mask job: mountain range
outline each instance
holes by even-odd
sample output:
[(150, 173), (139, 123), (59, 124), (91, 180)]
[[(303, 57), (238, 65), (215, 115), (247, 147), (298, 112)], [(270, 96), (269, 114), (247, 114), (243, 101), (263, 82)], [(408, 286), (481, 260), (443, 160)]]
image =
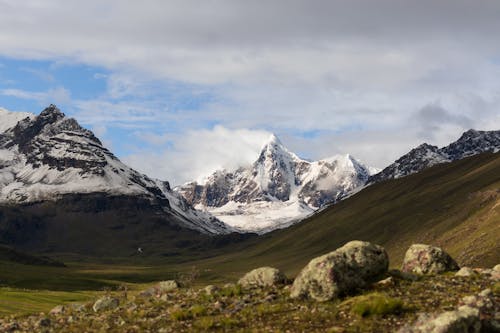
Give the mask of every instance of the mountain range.
[(385, 168), (380, 172), (370, 177), (368, 184), (379, 182), (390, 179), (400, 178), (423, 170), (427, 168), (438, 164), (447, 163), (485, 152), (496, 152), (500, 151), (500, 131), (479, 131), (471, 129), (463, 133), (458, 140), (442, 148), (424, 143), (402, 156), (393, 163)]
[(198, 209), (209, 212), (237, 230), (262, 233), (285, 227), (299, 221), (325, 205), (337, 202), (365, 184), (369, 178), (376, 170), (365, 165), (349, 155), (337, 155), (330, 158), (312, 162), (302, 159), (287, 149), (275, 135), (271, 135), (263, 146), (257, 159), (251, 166), (233, 171), (218, 170), (201, 182), (191, 182), (175, 188), (187, 201)]
[[(51, 105), (37, 115), (0, 110), (0, 242), (17, 248), (45, 252), (69, 252), (93, 254), (108, 253), (130, 254), (140, 247), (167, 256), (177, 255), (183, 249), (204, 251), (204, 244), (218, 245), (246, 238), (235, 233), (255, 232), (260, 234), (288, 227), (360, 191), (364, 192), (367, 186), (416, 173), (433, 166), (459, 160), (485, 152), (497, 153), (500, 149), (500, 131), (467, 131), (458, 140), (443, 148), (424, 144), (412, 150), (379, 173), (349, 155), (339, 155), (317, 161), (304, 160), (288, 150), (275, 135), (271, 136), (252, 165), (234, 170), (218, 170), (201, 182), (191, 182), (173, 189), (168, 182), (150, 178), (130, 168), (113, 155), (92, 132), (80, 126), (74, 119), (66, 117), (56, 106)], [(228, 235), (221, 239), (216, 235)]]

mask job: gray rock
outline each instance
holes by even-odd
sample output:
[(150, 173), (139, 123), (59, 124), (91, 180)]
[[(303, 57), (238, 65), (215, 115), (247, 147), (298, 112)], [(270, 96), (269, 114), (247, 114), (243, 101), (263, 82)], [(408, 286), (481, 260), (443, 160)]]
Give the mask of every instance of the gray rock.
[(111, 310), (117, 308), (119, 305), (119, 300), (116, 298), (108, 296), (104, 296), (96, 301), (93, 306), (93, 308), (94, 312), (98, 312), (102, 311)]
[(450, 255), (438, 247), (422, 244), (413, 244), (406, 252), (402, 267), (402, 272), (409, 272), (419, 274), (437, 274), (449, 271), (455, 271), (460, 268)]
[(464, 277), (469, 277), (476, 274), (474, 270), (469, 267), (462, 267), (455, 275), (455, 276)]
[(40, 319), (36, 325), (38, 328), (43, 327), (49, 327), (51, 324), (51, 320), (48, 318), (43, 318), (41, 319)]
[(366, 242), (358, 241), (352, 241), (332, 252), (314, 259), (299, 273), (292, 286), (290, 292), (291, 298), (311, 298), (318, 301), (327, 301), (359, 288), (363, 288), (376, 281), (387, 272), (389, 263), (388, 256), (383, 247)]
[(204, 291), (206, 295), (212, 295), (219, 291), (219, 288), (217, 286), (213, 285), (208, 285), (202, 290)]
[(177, 281), (173, 280), (165, 280), (167, 281), (162, 281), (157, 284), (156, 289), (157, 289), (159, 293), (163, 293), (172, 291), (177, 289), (180, 287)]
[(276, 268), (268, 267), (260, 267), (249, 272), (242, 277), (237, 283), (244, 288), (258, 288), (274, 286), (281, 284), (284, 284), (286, 280), (286, 276)]
[(419, 276), (419, 275), (407, 272), (403, 272), (399, 270), (395, 269), (393, 269), (388, 272), (392, 277), (402, 280), (411, 281), (416, 281), (420, 280), (421, 276)]
[(463, 305), (478, 309), (481, 314), (488, 313), (494, 309), (494, 297), (491, 289), (485, 289), (476, 295), (468, 296), (462, 298), (461, 303)]
[(479, 333), (481, 330), (481, 324), (479, 316), (479, 312), (477, 309), (467, 306), (463, 306), (457, 310), (444, 312), (438, 315), (432, 315), (426, 314), (420, 315), (416, 322), (412, 325), (408, 325), (400, 329), (397, 333)]
[(53, 315), (57, 315), (65, 313), (67, 310), (66, 306), (62, 305), (57, 305), (51, 310), (50, 310), (49, 314)]

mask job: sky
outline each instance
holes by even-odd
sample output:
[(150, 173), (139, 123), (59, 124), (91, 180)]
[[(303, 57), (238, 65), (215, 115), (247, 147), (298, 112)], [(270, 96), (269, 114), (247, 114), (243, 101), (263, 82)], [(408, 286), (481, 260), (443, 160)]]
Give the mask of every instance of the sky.
[(500, 19), (500, 2), (489, 0), (413, 0), (281, 0), (251, 1), (227, 0), (95, 1), (57, 0), (35, 1), (0, 0), (0, 107), (13, 111), (39, 112), (51, 102), (95, 133), (120, 159), (148, 175), (178, 184), (205, 176), (219, 168), (233, 168), (250, 164), (272, 132), (291, 150), (303, 158), (316, 159), (348, 153), (371, 166), (382, 168), (422, 142), (443, 146), (455, 140), (467, 129), (500, 130)]

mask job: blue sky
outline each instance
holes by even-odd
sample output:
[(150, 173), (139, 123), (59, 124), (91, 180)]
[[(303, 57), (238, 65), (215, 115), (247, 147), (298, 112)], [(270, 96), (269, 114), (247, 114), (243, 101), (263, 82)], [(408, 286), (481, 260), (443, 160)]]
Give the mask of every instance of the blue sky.
[(340, 153), (349, 153), (372, 166), (383, 167), (413, 147), (423, 142), (444, 146), (469, 128), (500, 129), (500, 46), (497, 42), (497, 33), (500, 29), (500, 4), (496, 1), (413, 1), (383, 0), (368, 2), (359, 0), (341, 1), (272, 0), (265, 3), (222, 0), (203, 2), (187, 0), (150, 1), (147, 6), (138, 2), (113, 0), (76, 2), (53, 0), (43, 2), (0, 0), (0, 107), (13, 111), (39, 112), (50, 103), (55, 103), (66, 113), (94, 132), (117, 156), (142, 172), (177, 184), (204, 176), (218, 168), (232, 168), (251, 163), (270, 134), (275, 132), (287, 147), (305, 158), (316, 159)]

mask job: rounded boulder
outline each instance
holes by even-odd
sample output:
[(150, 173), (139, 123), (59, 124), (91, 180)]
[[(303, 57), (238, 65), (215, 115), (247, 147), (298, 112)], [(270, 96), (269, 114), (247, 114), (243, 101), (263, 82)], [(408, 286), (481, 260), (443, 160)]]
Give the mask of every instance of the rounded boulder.
[(383, 247), (368, 242), (358, 241), (351, 241), (340, 248), (327, 254), (313, 259), (304, 267), (295, 280), (290, 291), (291, 298), (309, 298), (319, 301), (327, 301), (357, 289), (366, 287), (372, 283), (377, 281), (387, 272), (389, 264), (388, 255)]
[(275, 268), (271, 267), (261, 267), (253, 270), (245, 274), (237, 283), (244, 288), (260, 288), (273, 286), (285, 283), (286, 277), (281, 271)]
[(459, 270), (459, 266), (451, 256), (443, 250), (441, 248), (429, 245), (421, 244), (413, 244), (406, 252), (402, 266), (402, 271), (419, 274), (438, 274), (450, 271), (455, 271)]

